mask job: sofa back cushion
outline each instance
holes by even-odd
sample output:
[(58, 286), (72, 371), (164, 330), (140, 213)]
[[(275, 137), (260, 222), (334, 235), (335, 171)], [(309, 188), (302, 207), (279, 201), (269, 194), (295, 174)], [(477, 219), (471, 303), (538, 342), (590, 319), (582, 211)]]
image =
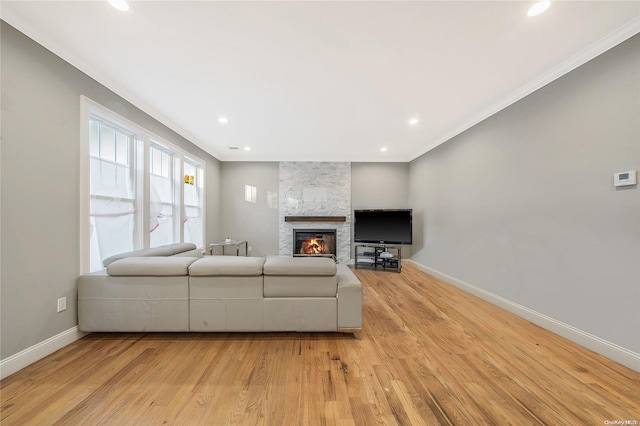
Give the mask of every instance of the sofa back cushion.
[(112, 262), (107, 268), (108, 275), (113, 276), (186, 276), (189, 272), (189, 266), (198, 259), (195, 258), (183, 257), (129, 257)]
[(264, 298), (281, 297), (335, 297), (337, 292), (337, 276), (324, 276), (320, 275), (314, 276), (307, 275), (287, 276), (282, 275), (278, 276), (268, 276), (264, 276)]
[(296, 257), (274, 256), (267, 258), (263, 267), (264, 275), (275, 276), (331, 276), (336, 275), (337, 269), (335, 261), (331, 258), (319, 257)]
[(175, 255), (190, 251), (196, 249), (196, 245), (192, 243), (175, 243), (173, 244), (165, 245), (161, 247), (166, 249), (170, 251), (171, 255)]
[(201, 250), (199, 249), (194, 249), (187, 251), (178, 253), (171, 255), (174, 257), (186, 257), (203, 258), (204, 256)]
[(225, 256), (208, 256), (196, 261), (190, 265), (189, 272), (190, 276), (257, 276), (262, 275), (263, 271), (264, 257), (247, 257)]
[[(158, 247), (136, 250), (117, 254), (109, 257), (103, 260), (103, 266), (106, 268), (112, 263), (118, 260), (131, 257), (141, 257), (164, 256), (172, 256), (191, 251), (196, 249), (196, 245), (192, 243), (176, 243)], [(200, 252), (200, 256), (196, 254), (193, 257), (202, 257)]]
[(139, 257), (162, 256), (171, 256), (171, 251), (162, 247), (157, 247), (155, 248), (144, 249), (121, 253), (111, 256), (103, 260), (103, 266), (108, 267), (112, 263), (119, 260), (126, 258), (133, 257)]

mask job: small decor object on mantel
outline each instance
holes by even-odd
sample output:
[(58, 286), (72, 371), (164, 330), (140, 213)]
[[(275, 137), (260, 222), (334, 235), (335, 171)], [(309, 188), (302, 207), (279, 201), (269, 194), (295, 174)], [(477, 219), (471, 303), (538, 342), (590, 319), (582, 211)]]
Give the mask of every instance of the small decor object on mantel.
[(231, 242), (231, 238), (229, 237), (228, 236), (225, 240), (226, 243), (230, 243)]

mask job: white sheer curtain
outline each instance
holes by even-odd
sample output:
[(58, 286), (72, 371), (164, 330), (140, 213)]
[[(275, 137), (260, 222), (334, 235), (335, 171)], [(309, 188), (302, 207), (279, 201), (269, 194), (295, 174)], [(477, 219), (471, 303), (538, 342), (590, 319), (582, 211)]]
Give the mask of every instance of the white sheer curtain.
[(170, 179), (154, 175), (151, 175), (150, 184), (150, 246), (155, 247), (175, 242), (174, 239), (173, 197)]
[(176, 242), (180, 240), (175, 236), (174, 211), (174, 197), (173, 174), (173, 155), (151, 146), (150, 195), (150, 247), (155, 247)]
[(91, 272), (102, 269), (102, 260), (114, 254), (132, 250), (134, 246), (133, 238), (135, 230), (136, 215), (134, 199), (133, 181), (130, 168), (127, 164), (121, 164), (99, 158), (92, 157), (90, 165), (90, 186), (91, 190), (90, 209), (91, 240), (90, 247), (91, 252), (90, 261)]
[[(89, 225), (90, 229), (89, 244), (90, 272), (102, 269), (102, 261), (112, 255), (145, 247), (155, 247), (181, 241), (181, 230), (185, 233), (183, 241), (195, 243), (200, 248), (204, 246), (203, 225), (204, 170), (197, 160), (185, 159), (184, 154), (167, 143), (154, 141), (141, 129), (128, 130), (124, 125), (117, 124), (109, 119), (92, 115), (90, 121), (89, 150)], [(183, 166), (185, 174), (194, 177), (181, 187), (183, 181), (182, 170)], [(141, 227), (147, 217), (149, 221), (149, 228), (145, 229)], [(149, 186), (145, 185), (146, 180), (141, 178), (146, 174), (149, 178)], [(145, 232), (149, 232), (149, 241), (147, 246)], [(148, 191), (148, 204), (144, 195)], [(185, 217), (184, 223), (180, 223), (181, 217)], [(181, 188), (184, 196), (179, 196)], [(83, 194), (83, 203), (87, 201)]]

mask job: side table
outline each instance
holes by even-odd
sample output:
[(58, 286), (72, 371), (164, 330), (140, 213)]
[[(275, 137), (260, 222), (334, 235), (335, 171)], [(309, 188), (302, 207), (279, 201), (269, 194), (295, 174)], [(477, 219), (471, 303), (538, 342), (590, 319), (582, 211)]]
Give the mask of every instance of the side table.
[(235, 255), (238, 256), (240, 255), (240, 246), (244, 245), (244, 256), (248, 256), (248, 245), (247, 241), (237, 241), (231, 240), (233, 241), (226, 241), (210, 243), (209, 252), (212, 256), (214, 253), (214, 249), (217, 247), (221, 247), (222, 255), (225, 255), (225, 247), (230, 247), (235, 248)]

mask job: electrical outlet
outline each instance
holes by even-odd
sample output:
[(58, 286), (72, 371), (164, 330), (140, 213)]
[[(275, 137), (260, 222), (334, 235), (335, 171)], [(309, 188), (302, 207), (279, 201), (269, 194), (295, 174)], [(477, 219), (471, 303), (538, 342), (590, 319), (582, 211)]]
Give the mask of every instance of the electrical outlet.
[(62, 297), (64, 298), (59, 298), (57, 301), (57, 312), (61, 312), (66, 310), (66, 301), (67, 303), (66, 297)]

